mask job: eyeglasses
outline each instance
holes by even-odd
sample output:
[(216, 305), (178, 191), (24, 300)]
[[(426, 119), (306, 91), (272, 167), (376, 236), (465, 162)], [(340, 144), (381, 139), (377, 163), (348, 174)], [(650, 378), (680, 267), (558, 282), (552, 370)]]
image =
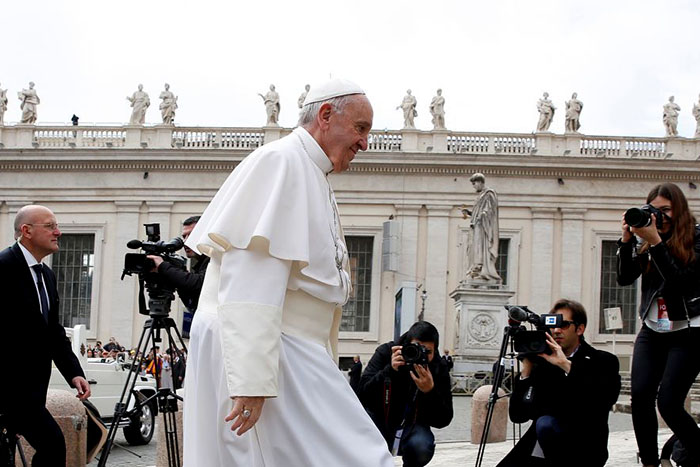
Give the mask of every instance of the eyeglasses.
[(42, 226), (46, 228), (51, 231), (53, 231), (59, 228), (59, 224), (55, 222), (51, 222), (53, 223), (28, 223), (25, 225)]
[(565, 330), (569, 328), (569, 326), (573, 325), (575, 326), (578, 324), (574, 321), (562, 320), (561, 324), (559, 327), (560, 329)]

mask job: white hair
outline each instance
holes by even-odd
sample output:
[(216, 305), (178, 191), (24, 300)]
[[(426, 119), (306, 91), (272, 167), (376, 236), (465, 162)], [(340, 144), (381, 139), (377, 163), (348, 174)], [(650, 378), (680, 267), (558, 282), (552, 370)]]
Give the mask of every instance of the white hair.
[(304, 106), (301, 111), (297, 125), (302, 127), (307, 125), (314, 121), (322, 105), (326, 103), (330, 104), (335, 112), (342, 114), (345, 107), (353, 95), (347, 95), (330, 98), (326, 100), (312, 103)]

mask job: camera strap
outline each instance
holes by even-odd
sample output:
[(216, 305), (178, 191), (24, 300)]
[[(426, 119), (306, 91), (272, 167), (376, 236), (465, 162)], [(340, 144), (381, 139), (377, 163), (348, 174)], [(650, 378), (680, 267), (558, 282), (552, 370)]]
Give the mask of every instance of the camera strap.
[(400, 444), (403, 436), (403, 433), (406, 428), (406, 423), (410, 413), (415, 405), (418, 392), (418, 388), (416, 387), (412, 398), (410, 402), (406, 404), (404, 414), (401, 423), (395, 433), (394, 440), (391, 451), (393, 456), (397, 456), (399, 453)]

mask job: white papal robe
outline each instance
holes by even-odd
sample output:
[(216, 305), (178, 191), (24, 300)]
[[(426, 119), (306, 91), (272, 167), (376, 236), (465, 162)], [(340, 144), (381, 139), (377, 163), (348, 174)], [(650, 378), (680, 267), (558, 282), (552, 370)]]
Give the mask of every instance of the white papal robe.
[[(187, 241), (188, 246), (211, 257), (193, 324), (185, 383), (184, 424), (184, 465), (188, 467), (230, 466), (253, 467), (390, 467), (394, 464), (383, 439), (331, 357), (337, 343), (340, 309), (349, 294), (348, 258), (333, 193), (326, 177), (333, 168), (326, 154), (307, 131), (298, 127), (291, 135), (257, 149), (235, 169), (213, 199)], [(239, 438), (223, 420), (232, 408), (231, 396), (266, 396), (261, 416), (255, 427)]]

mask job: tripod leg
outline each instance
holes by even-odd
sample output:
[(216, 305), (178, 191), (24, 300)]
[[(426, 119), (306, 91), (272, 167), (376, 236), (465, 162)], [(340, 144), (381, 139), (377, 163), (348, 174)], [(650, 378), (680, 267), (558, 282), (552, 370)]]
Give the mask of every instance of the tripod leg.
[(503, 376), (505, 369), (505, 357), (511, 335), (511, 327), (506, 325), (504, 332), (493, 380), (491, 393), (488, 400), (487, 411), (479, 447), (475, 466), (480, 467), (482, 463), (485, 452), (485, 447), (489, 432), (495, 406), (498, 399), (498, 391), (502, 383)]
[(105, 467), (114, 442), (119, 423), (126, 413), (140, 369), (140, 361), (153, 335), (152, 330), (153, 320), (151, 319), (145, 322), (140, 338), (138, 346), (128, 373), (122, 393), (119, 400), (115, 406), (115, 412), (110, 427), (107, 438), (101, 452), (98, 467)]

